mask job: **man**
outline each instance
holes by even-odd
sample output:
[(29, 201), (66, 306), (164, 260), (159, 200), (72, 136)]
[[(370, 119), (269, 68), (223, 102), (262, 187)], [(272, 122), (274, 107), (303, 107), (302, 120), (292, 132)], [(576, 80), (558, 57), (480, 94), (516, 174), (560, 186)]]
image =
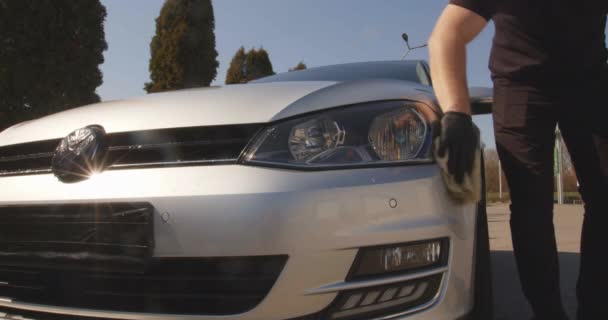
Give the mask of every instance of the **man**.
[(476, 135), (471, 120), (466, 78), (466, 45), (478, 35), (491, 19), (496, 29), (490, 63), (494, 85), (494, 126), (497, 148), (511, 192), (511, 228), (515, 255), (522, 287), (537, 319), (567, 319), (560, 296), (558, 259), (553, 222), (553, 150), (557, 125), (569, 150), (580, 182), (580, 191), (586, 206), (581, 245), (581, 263), (577, 291), (579, 305), (578, 316), (579, 320), (608, 319), (608, 306), (605, 301), (605, 292), (608, 288), (608, 250), (608, 159), (608, 70), (605, 65), (608, 58), (605, 42), (606, 16), (608, 12), (608, 0), (451, 0), (438, 22), (430, 40), (431, 66), (436, 94), (444, 111), (440, 147), (449, 153), (448, 170), (458, 178), (471, 171)]

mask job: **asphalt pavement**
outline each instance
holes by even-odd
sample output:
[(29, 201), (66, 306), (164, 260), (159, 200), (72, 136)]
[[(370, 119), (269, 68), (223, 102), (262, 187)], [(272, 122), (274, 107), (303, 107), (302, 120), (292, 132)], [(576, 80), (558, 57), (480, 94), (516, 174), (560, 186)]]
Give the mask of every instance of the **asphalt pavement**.
[[(488, 216), (492, 255), (492, 262), (494, 282), (495, 320), (527, 320), (532, 316), (530, 308), (523, 295), (519, 282), (512, 249), (509, 222), (509, 210), (507, 205), (490, 205), (488, 209)], [(561, 285), (564, 304), (571, 319), (575, 319), (576, 307), (576, 297), (575, 292), (579, 261), (579, 249), (581, 229), (583, 217), (583, 208), (579, 205), (563, 205), (555, 207), (555, 216), (554, 221), (558, 243), (561, 273)]]

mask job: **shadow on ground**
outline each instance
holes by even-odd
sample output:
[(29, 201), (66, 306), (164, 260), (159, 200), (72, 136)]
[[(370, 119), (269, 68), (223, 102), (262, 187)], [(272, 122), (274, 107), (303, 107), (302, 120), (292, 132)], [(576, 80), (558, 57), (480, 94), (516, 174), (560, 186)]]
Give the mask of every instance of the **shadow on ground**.
[[(526, 320), (531, 318), (532, 314), (529, 306), (522, 293), (514, 258), (512, 251), (493, 251), (492, 254), (493, 279), (495, 307), (495, 320)], [(576, 305), (576, 291), (575, 291), (579, 265), (579, 253), (560, 252), (559, 256), (560, 262), (561, 281), (562, 295), (565, 307), (571, 319), (575, 319)]]

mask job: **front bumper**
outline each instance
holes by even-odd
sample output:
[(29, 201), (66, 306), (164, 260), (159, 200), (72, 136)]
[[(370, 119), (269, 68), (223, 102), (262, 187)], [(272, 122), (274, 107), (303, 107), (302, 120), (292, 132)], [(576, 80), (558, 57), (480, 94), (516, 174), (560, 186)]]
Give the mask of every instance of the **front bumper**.
[[(63, 308), (19, 303), (0, 298), (0, 306), (31, 311), (104, 318), (148, 320), (156, 319), (205, 320), (243, 319), (278, 320), (297, 318), (321, 311), (332, 303), (340, 290), (353, 285), (344, 281), (360, 247), (409, 242), (446, 237), (450, 239), (450, 258), (447, 268), (433, 271), (443, 274), (442, 286), (436, 299), (413, 314), (409, 313), (393, 318), (450, 320), (457, 319), (468, 313), (472, 306), (472, 283), (475, 219), (475, 205), (457, 206), (451, 202), (445, 192), (437, 167), (433, 165), (312, 172), (308, 172), (231, 165), (223, 166), (167, 168), (109, 171), (77, 184), (63, 184), (51, 175), (37, 175), (0, 178), (0, 205), (18, 205), (96, 202), (149, 202), (154, 206), (155, 242), (154, 257), (236, 257), (278, 255), (289, 255), (288, 261), (271, 291), (256, 308), (242, 314), (227, 316), (179, 316), (163, 314), (144, 314)], [(355, 284), (360, 287), (378, 285), (373, 281)], [(386, 278), (377, 281), (398, 282), (404, 279)]]

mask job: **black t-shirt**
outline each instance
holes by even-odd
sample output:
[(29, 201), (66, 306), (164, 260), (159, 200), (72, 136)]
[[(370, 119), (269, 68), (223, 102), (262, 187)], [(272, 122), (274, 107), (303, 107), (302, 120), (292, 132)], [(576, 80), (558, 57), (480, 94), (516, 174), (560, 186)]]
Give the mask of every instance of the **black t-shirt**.
[(605, 40), (606, 16), (608, 12), (608, 0), (450, 0), (450, 3), (469, 9), (488, 20), (493, 19), (496, 29), (490, 62), (493, 79), (525, 84), (542, 84), (562, 82), (583, 81), (595, 75), (601, 70), (605, 70), (608, 53)]

